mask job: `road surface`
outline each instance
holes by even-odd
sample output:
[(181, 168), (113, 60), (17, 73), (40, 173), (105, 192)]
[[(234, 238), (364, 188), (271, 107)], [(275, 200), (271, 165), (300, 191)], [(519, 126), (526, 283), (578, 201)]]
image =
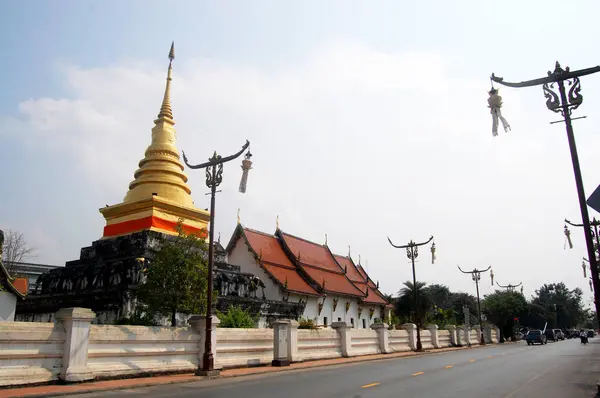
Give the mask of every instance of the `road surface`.
[(414, 398), (459, 398), (481, 397), (492, 398), (559, 398), (594, 397), (597, 390), (596, 383), (600, 378), (600, 337), (596, 337), (585, 347), (577, 340), (568, 340), (544, 345), (528, 346), (523, 342), (421, 356), (368, 362), (235, 378), (230, 378), (116, 391), (77, 395), (82, 398), (103, 397), (150, 397), (154, 398), (173, 397), (230, 398), (234, 397), (251, 398)]

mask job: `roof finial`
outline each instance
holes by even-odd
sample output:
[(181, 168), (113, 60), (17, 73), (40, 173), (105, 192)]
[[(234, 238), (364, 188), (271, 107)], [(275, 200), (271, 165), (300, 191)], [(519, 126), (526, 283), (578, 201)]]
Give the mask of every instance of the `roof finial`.
[(158, 119), (166, 119), (173, 123), (173, 116), (170, 101), (170, 86), (172, 78), (172, 62), (175, 57), (174, 48), (174, 43), (173, 41), (169, 53), (169, 59), (170, 59), (167, 77), (167, 81), (163, 100), (160, 111), (158, 115)]
[(348, 258), (351, 258), (351, 247), (352, 246), (348, 245)]
[(240, 208), (238, 208), (237, 213), (237, 223), (238, 225), (241, 224), (240, 213)]
[(220, 243), (221, 237), (221, 232), (219, 232), (218, 237), (217, 243), (221, 244)]
[(276, 230), (279, 230), (280, 229), (279, 224), (279, 215), (277, 215), (276, 218)]
[(359, 253), (359, 260), (358, 265), (361, 265), (361, 256)]
[(325, 245), (329, 244), (328, 243), (328, 237), (326, 233), (325, 235)]

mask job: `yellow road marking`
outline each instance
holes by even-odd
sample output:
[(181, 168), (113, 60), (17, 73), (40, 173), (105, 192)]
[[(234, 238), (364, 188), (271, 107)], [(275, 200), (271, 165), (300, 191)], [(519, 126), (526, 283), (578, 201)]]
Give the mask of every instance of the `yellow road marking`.
[(473, 363), (477, 361), (474, 359), (472, 359), (468, 362)]
[(381, 383), (375, 382), (377, 383), (366, 384), (368, 385), (364, 385), (360, 388), (368, 388), (376, 386), (380, 384)]
[(453, 366), (455, 365), (448, 365), (444, 367), (447, 369), (453, 368)]
[(424, 374), (424, 372), (415, 372), (417, 373), (413, 373), (412, 376), (416, 376)]

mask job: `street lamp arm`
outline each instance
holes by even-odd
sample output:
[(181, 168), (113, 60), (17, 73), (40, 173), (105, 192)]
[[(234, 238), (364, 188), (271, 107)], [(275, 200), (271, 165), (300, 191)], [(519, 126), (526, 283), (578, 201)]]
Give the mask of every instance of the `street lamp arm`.
[(497, 282), (496, 281), (497, 286), (498, 286), (502, 288), (508, 288), (512, 286), (510, 284), (506, 286), (504, 286), (500, 284)]
[(224, 158), (218, 157), (213, 157), (207, 162), (197, 165), (190, 165), (184, 152), (182, 151), (184, 162), (189, 168), (194, 169), (200, 169), (205, 168), (210, 166), (214, 166), (228, 162), (237, 158), (249, 147), (250, 143), (247, 139), (246, 142), (241, 149), (241, 150), (234, 154)]
[(433, 235), (426, 241), (421, 243), (413, 244), (416, 246), (422, 246), (427, 244), (433, 240), (434, 239)]
[(600, 65), (595, 67), (587, 68), (572, 72), (567, 70), (560, 74), (549, 72), (547, 77), (526, 81), (516, 83), (510, 82), (505, 82), (502, 77), (497, 77), (492, 72), (491, 79), (492, 81), (508, 87), (518, 88), (527, 87), (553, 83), (570, 79), (595, 73), (600, 72)]
[(457, 265), (458, 269), (463, 273), (466, 274), (470, 274), (473, 272), (471, 271), (467, 272), (462, 270), (460, 267), (460, 266)]
[(582, 227), (585, 225), (581, 224), (576, 224), (571, 222), (567, 219), (565, 218), (564, 222), (572, 226), (578, 227)]
[(395, 248), (405, 248), (418, 246), (422, 246), (427, 244), (433, 240), (434, 238), (432, 235), (427, 241), (420, 243), (415, 243), (411, 241), (409, 244), (405, 245), (397, 245), (393, 244), (393, 243), (389, 237), (387, 237), (389, 243)]
[(401, 246), (393, 244), (393, 243), (389, 237), (387, 237), (389, 243), (395, 248), (405, 248), (410, 246), (408, 245), (403, 245)]

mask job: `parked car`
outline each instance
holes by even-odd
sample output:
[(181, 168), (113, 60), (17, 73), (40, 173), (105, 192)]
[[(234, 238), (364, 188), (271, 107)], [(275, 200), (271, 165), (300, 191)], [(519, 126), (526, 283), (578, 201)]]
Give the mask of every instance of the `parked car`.
[(592, 338), (595, 337), (595, 331), (591, 329), (587, 330), (587, 332), (588, 338)]
[(554, 330), (552, 329), (546, 329), (545, 334), (547, 340), (551, 340), (551, 341), (555, 342), (557, 341), (557, 337)]
[(525, 339), (528, 345), (532, 345), (538, 343), (544, 345), (542, 344), (547, 344), (547, 338), (545, 334), (540, 330), (531, 330), (526, 334)]
[(558, 341), (559, 340), (565, 340), (565, 335), (562, 330), (558, 329), (553, 329), (555, 335)]

